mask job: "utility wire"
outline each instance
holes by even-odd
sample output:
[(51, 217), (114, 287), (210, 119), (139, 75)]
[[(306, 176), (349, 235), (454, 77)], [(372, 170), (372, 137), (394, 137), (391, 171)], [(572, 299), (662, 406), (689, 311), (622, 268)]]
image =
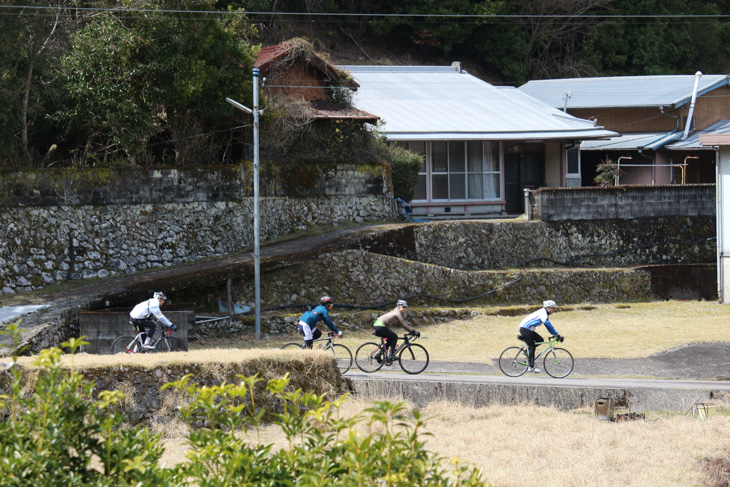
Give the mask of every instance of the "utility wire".
[(0, 7), (6, 9), (56, 10), (72, 11), (153, 13), (175, 13), (215, 15), (255, 15), (278, 16), (338, 17), (423, 18), (485, 19), (495, 18), (538, 19), (681, 19), (723, 19), (730, 18), (730, 14), (577, 14), (455, 14), (433, 13), (435, 14), (389, 13), (306, 12), (278, 12), (256, 11), (225, 11), (203, 10), (125, 8), (117, 7), (82, 7), (60, 6), (22, 5), (6, 5)]

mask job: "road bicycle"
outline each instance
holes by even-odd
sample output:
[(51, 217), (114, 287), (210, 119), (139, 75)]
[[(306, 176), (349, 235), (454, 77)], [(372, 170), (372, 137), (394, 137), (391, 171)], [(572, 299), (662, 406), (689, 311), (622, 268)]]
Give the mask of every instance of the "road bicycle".
[(174, 329), (163, 326), (161, 334), (156, 338), (154, 338), (148, 346), (153, 348), (146, 348), (142, 346), (144, 340), (142, 336), (144, 332), (139, 332), (135, 335), (124, 335), (117, 338), (112, 342), (110, 349), (110, 354), (127, 353), (153, 353), (177, 351), (187, 351), (187, 348), (181, 339), (170, 336), (174, 331)]
[[(352, 352), (344, 345), (333, 343), (335, 334), (331, 333), (326, 337), (313, 340), (320, 343), (313, 345), (313, 350), (331, 351), (337, 361), (338, 367), (342, 374), (346, 373), (351, 367), (353, 360)], [(306, 344), (301, 342), (293, 342), (282, 345), (281, 349), (307, 349)]]
[[(534, 364), (537, 364), (539, 359), (544, 356), (543, 361), (543, 366), (546, 373), (554, 378), (563, 378), (567, 376), (572, 372), (574, 365), (574, 360), (570, 352), (565, 349), (556, 347), (555, 344), (562, 342), (558, 337), (552, 336), (547, 341), (541, 342), (535, 342), (537, 347), (546, 345), (535, 358)], [(515, 346), (509, 347), (502, 352), (499, 358), (499, 367), (504, 374), (510, 377), (517, 377), (522, 375), (527, 371), (529, 366), (527, 344), (520, 347)], [(518, 339), (523, 340), (522, 336), (518, 334)]]
[[(398, 361), (402, 370), (409, 374), (418, 374), (424, 371), (428, 365), (429, 361), (429, 356), (427, 350), (419, 344), (412, 343), (418, 338), (418, 335), (409, 332), (399, 339), (403, 340), (394, 352), (396, 357), (394, 361)], [(368, 342), (360, 346), (356, 351), (355, 360), (357, 367), (364, 372), (369, 373), (373, 373), (381, 369), (384, 365), (388, 366), (392, 365), (392, 361), (388, 357), (386, 339), (382, 338), (380, 344), (372, 342)]]

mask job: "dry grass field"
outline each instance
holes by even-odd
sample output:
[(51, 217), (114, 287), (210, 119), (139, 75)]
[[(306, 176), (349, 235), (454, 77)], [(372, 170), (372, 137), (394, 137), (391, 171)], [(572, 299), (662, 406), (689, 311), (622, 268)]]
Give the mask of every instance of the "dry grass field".
[[(662, 301), (646, 303), (604, 304), (560, 307), (551, 317), (551, 322), (566, 339), (564, 344), (577, 358), (640, 358), (688, 343), (722, 341), (725, 336), (730, 342), (730, 307), (707, 301)], [(422, 336), (418, 342), (426, 346), (433, 361), (445, 361), (486, 363), (497, 357), (506, 346), (519, 344), (516, 338), (522, 316), (504, 316), (488, 314), (490, 309), (474, 309), (478, 313), (474, 318), (420, 328)], [(290, 341), (299, 341), (298, 334), (285, 338), (271, 338), (258, 342), (253, 339), (208, 341), (200, 348), (258, 348), (263, 343), (264, 348), (274, 348)], [(366, 341), (373, 341), (369, 331), (346, 332), (342, 342), (354, 352), (359, 345)], [(538, 331), (545, 339), (549, 334), (542, 326)], [(395, 331), (402, 335), (403, 329)]]
[[(608, 422), (595, 419), (591, 410), (564, 411), (531, 405), (515, 406), (495, 405), (483, 408), (470, 408), (442, 402), (431, 404), (421, 411), (428, 418), (427, 429), (430, 435), (426, 440), (427, 448), (447, 459), (455, 458), (482, 469), (484, 479), (491, 485), (502, 487), (537, 485), (548, 487), (623, 487), (712, 486), (703, 467), (706, 459), (730, 457), (730, 414), (714, 414), (704, 421), (681, 415), (655, 415), (646, 421)], [(166, 453), (163, 461), (169, 464), (185, 461), (184, 428), (165, 425)], [(272, 444), (277, 448), (285, 448), (287, 444), (283, 435), (275, 426), (247, 433), (250, 441)], [(343, 416), (357, 415), (370, 404), (353, 398), (340, 409)]]
[[(455, 457), (482, 468), (486, 481), (500, 487), (535, 485), (550, 487), (595, 486), (657, 487), (729, 485), (712, 483), (704, 474), (703, 465), (707, 458), (730, 458), (730, 407), (727, 401), (718, 400), (710, 418), (702, 421), (680, 413), (648, 413), (646, 421), (608, 422), (595, 419), (592, 410), (561, 411), (532, 405), (471, 408), (445, 403), (433, 403), (422, 411), (429, 418), (427, 447), (446, 458)], [(729, 341), (730, 308), (711, 302), (690, 301), (600, 305), (562, 308), (551, 319), (559, 332), (567, 337), (565, 344), (576, 357), (625, 358), (643, 357), (687, 343)], [(435, 361), (485, 362), (498, 355), (505, 347), (515, 343), (520, 317), (493, 316), (481, 313), (472, 319), (421, 328), (423, 343)], [(153, 366), (160, 361), (186, 360), (201, 361), (236, 361), (261, 354), (285, 353), (271, 350), (285, 341), (280, 339), (249, 340), (209, 342), (188, 352), (126, 357), (125, 360)], [(165, 463), (185, 462), (185, 426), (168, 424), (163, 429), (166, 445)], [(283, 437), (273, 426), (249, 433), (252, 440), (284, 446)], [(73, 358), (74, 366), (90, 366), (108, 363), (116, 358), (81, 354)], [(361, 342), (371, 339), (367, 332), (347, 333), (344, 343), (354, 351)], [(352, 398), (340, 412), (349, 416), (358, 414), (369, 404)]]

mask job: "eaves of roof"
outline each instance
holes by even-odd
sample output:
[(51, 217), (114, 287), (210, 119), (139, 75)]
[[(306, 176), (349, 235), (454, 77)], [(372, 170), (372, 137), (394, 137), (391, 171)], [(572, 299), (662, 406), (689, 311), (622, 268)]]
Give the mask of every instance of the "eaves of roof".
[(548, 140), (577, 140), (600, 139), (608, 138), (615, 134), (614, 132), (599, 129), (590, 131), (566, 131), (552, 132), (548, 131), (542, 132), (538, 131), (532, 132), (420, 132), (384, 132), (389, 140), (396, 141), (422, 141), (463, 140), (490, 140), (494, 141), (507, 140), (533, 140), (537, 141)]
[(722, 120), (703, 130), (694, 133), (684, 140), (679, 140), (665, 147), (669, 150), (709, 150), (713, 149), (712, 146), (704, 145), (700, 139), (712, 138), (718, 136), (722, 137), (730, 135), (730, 120)]
[(374, 124), (379, 120), (379, 117), (370, 113), (354, 108), (343, 108), (339, 107), (319, 101), (310, 102), (313, 118), (322, 119), (346, 119), (359, 120)]

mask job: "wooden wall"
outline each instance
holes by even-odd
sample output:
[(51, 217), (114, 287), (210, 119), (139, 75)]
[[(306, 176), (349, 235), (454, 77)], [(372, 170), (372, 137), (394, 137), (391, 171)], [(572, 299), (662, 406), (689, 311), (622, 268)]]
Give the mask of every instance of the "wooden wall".
[[(607, 108), (569, 109), (569, 113), (574, 116), (585, 119), (595, 119), (599, 125), (609, 130), (624, 133), (651, 132), (669, 132), (677, 129), (684, 130), (684, 118), (689, 114), (689, 103), (677, 109), (665, 109), (665, 114), (657, 107), (633, 108)], [(730, 119), (730, 87), (723, 87), (697, 98), (694, 113), (696, 130), (702, 130), (721, 120)]]

